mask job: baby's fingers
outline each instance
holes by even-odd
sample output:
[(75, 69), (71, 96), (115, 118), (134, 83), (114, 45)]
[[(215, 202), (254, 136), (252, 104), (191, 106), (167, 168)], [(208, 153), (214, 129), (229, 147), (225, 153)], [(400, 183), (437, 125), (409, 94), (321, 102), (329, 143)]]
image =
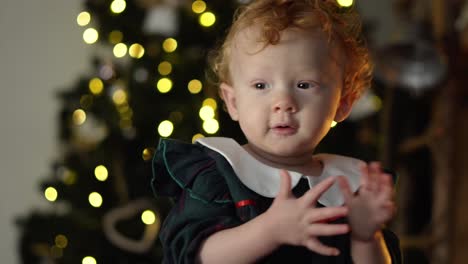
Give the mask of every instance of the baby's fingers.
[(322, 255), (331, 256), (336, 256), (340, 253), (338, 249), (332, 247), (326, 246), (319, 241), (318, 239), (314, 238), (310, 238), (305, 245), (308, 249)]
[(332, 186), (335, 180), (335, 177), (328, 177), (328, 178), (322, 181), (315, 186), (304, 194), (300, 199), (304, 201), (308, 205), (315, 204), (319, 197)]
[(348, 208), (346, 207), (325, 207), (321, 208), (318, 208), (313, 210), (308, 216), (308, 223), (325, 222), (332, 221), (332, 220), (346, 216), (348, 213)]
[(310, 236), (315, 236), (313, 237), (320, 236), (329, 236), (340, 235), (345, 234), (349, 232), (349, 226), (346, 224), (313, 224), (312, 226), (311, 224), (307, 231)]
[(278, 197), (287, 198), (292, 196), (291, 191), (291, 178), (289, 173), (285, 170), (280, 170), (280, 179), (281, 177), (280, 185), (280, 189), (278, 195)]

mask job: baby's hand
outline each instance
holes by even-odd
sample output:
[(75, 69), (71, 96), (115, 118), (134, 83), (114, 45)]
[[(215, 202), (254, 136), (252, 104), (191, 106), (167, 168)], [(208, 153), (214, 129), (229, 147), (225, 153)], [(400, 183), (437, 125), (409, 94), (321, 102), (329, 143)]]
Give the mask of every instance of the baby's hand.
[(302, 245), (319, 254), (326, 255), (338, 255), (340, 251), (336, 248), (326, 246), (317, 239), (318, 236), (328, 236), (344, 234), (350, 231), (347, 224), (329, 224), (323, 221), (332, 218), (339, 218), (347, 215), (348, 209), (345, 207), (332, 207), (316, 208), (316, 201), (322, 194), (333, 185), (335, 178), (331, 177), (323, 181), (308, 191), (301, 198), (296, 198), (291, 191), (291, 181), (289, 173), (283, 170), (280, 172), (281, 180), (281, 184), (279, 193), (266, 213), (268, 220), (273, 226), (272, 239), (278, 244)]
[(393, 200), (393, 196), (394, 192), (391, 175), (382, 172), (380, 164), (373, 161), (370, 165), (366, 165), (361, 168), (362, 173), (361, 180), (361, 185), (358, 194), (354, 195), (351, 191), (348, 182), (344, 177), (340, 177), (338, 181), (344, 196), (345, 202), (349, 209), (349, 215), (348, 215), (352, 239), (356, 239), (362, 241), (369, 241), (374, 238), (375, 233), (387, 222), (391, 219), (395, 211), (395, 206)]

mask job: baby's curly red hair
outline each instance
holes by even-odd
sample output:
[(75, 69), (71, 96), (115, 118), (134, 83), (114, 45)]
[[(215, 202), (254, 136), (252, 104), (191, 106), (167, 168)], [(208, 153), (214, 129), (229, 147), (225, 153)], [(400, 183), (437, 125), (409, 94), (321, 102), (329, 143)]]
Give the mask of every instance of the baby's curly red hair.
[(353, 8), (342, 8), (338, 6), (335, 0), (253, 0), (250, 4), (240, 7), (234, 17), (234, 21), (222, 45), (212, 53), (210, 61), (212, 71), (216, 74), (218, 84), (223, 82), (231, 84), (229, 69), (229, 65), (232, 43), (238, 32), (253, 25), (260, 25), (261, 33), (260, 40), (267, 45), (276, 45), (280, 40), (281, 32), (288, 28), (297, 28), (305, 30), (315, 29), (320, 26), (328, 35), (330, 41), (337, 40), (344, 51), (346, 59), (342, 97), (347, 97), (352, 102), (360, 96), (364, 90), (370, 86), (372, 70), (369, 53), (361, 33), (361, 21), (359, 16)]

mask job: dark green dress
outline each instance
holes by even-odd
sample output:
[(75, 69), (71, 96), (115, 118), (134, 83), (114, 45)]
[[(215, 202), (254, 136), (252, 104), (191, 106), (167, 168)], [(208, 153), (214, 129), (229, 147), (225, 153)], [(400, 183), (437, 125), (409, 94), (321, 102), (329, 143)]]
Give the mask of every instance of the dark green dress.
[[(274, 200), (259, 195), (248, 188), (237, 177), (228, 161), (219, 153), (199, 144), (191, 144), (169, 139), (161, 139), (153, 160), (153, 178), (151, 184), (156, 196), (168, 196), (174, 198), (176, 203), (165, 220), (161, 229), (160, 236), (164, 252), (164, 263), (194, 263), (197, 252), (201, 243), (209, 236), (215, 232), (240, 225), (252, 219), (266, 211)], [(340, 249), (341, 254), (335, 257), (323, 256), (315, 253), (303, 247), (285, 245), (277, 249), (271, 254), (258, 261), (258, 263), (338, 263), (342, 264), (351, 263), (349, 235), (320, 237), (323, 243)], [(384, 237), (392, 259), (392, 263), (401, 263), (401, 256), (398, 239), (390, 230), (383, 230)], [(298, 197), (309, 189), (308, 183), (299, 183), (292, 191)], [(346, 223), (346, 218), (334, 220), (333, 223)]]

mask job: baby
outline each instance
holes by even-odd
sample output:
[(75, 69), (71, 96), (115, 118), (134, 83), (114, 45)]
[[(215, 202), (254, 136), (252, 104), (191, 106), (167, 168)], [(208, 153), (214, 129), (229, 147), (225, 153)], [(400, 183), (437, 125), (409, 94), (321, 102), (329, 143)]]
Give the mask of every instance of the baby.
[(165, 221), (160, 234), (165, 254), (165, 263), (254, 263), (400, 263), (398, 240), (389, 230), (381, 228), (394, 214), (392, 177), (383, 172), (378, 162), (368, 164), (353, 158), (328, 154), (313, 154), (316, 147), (329, 130), (333, 121), (340, 122), (348, 116), (355, 101), (370, 83), (371, 70), (367, 51), (360, 37), (359, 21), (353, 10), (341, 10), (334, 1), (318, 0), (257, 0), (240, 9), (223, 44), (213, 61), (213, 68), (219, 79), (220, 94), (232, 119), (238, 122), (247, 140), (243, 146), (228, 138), (202, 138), (193, 145), (167, 139), (161, 140), (153, 161), (154, 175), (152, 185), (156, 194), (174, 197), (178, 201)]

